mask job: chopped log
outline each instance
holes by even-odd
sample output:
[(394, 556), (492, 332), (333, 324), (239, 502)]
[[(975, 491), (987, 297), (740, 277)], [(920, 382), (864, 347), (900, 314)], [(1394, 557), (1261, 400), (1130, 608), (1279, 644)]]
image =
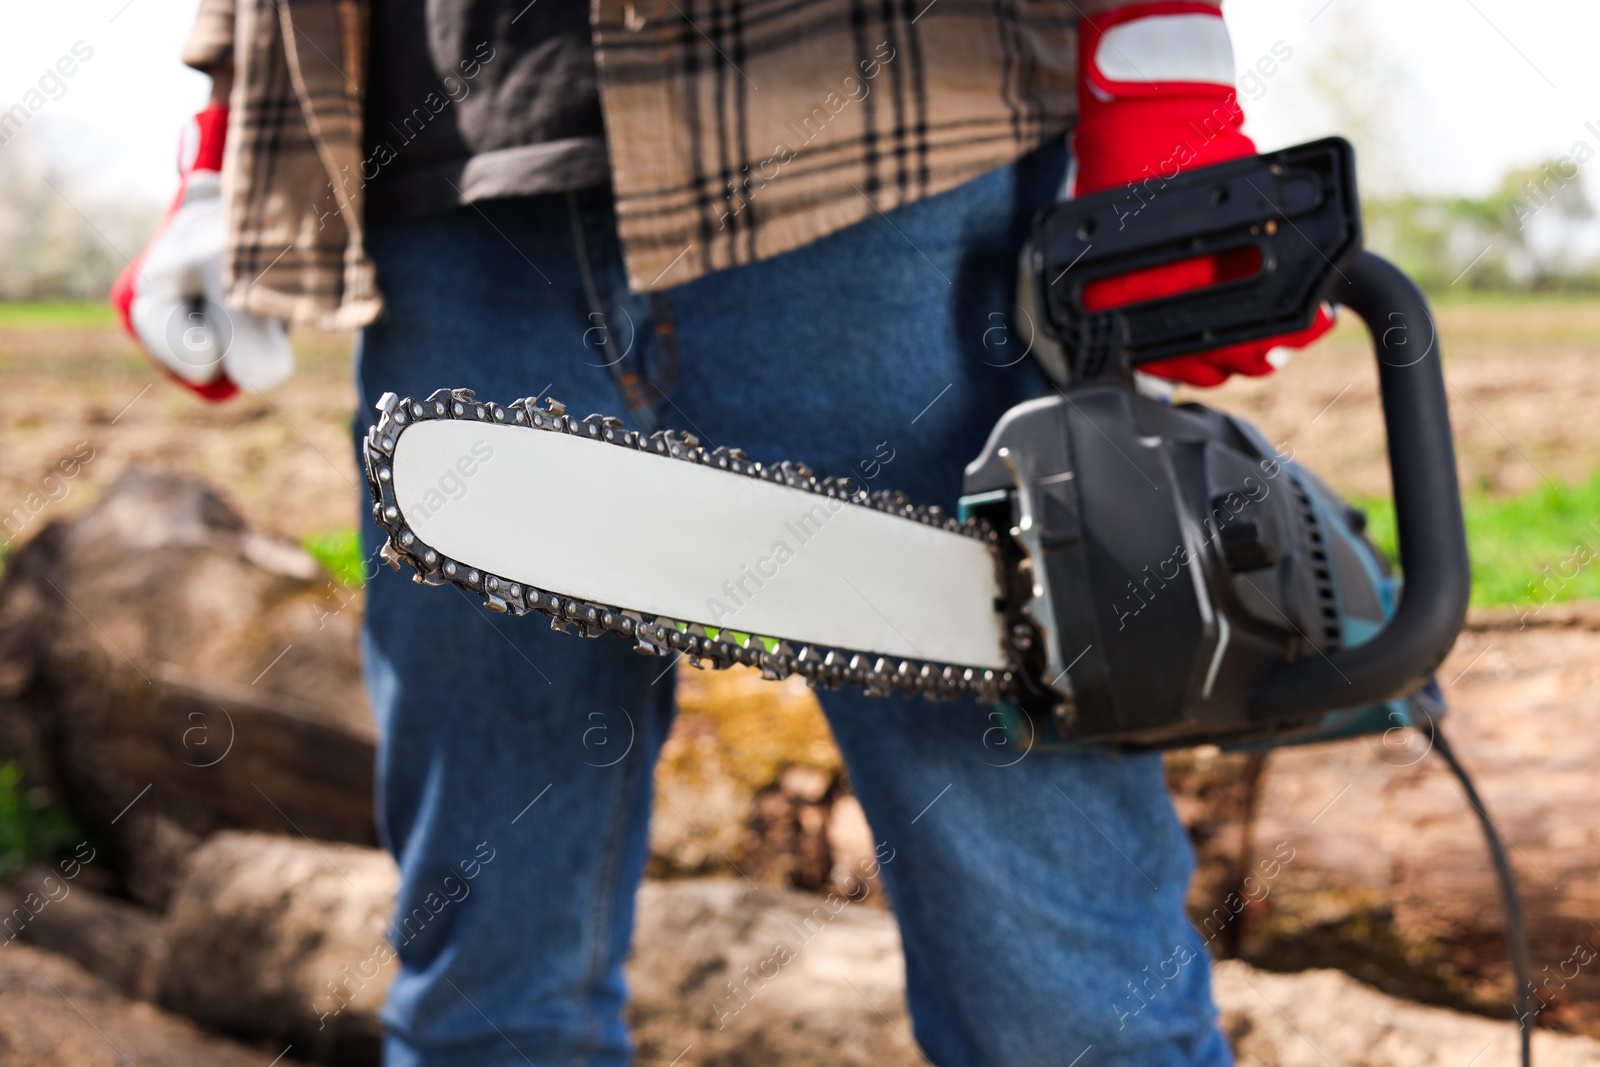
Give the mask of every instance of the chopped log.
[(30, 778), (52, 789), (84, 831), (110, 846), (110, 859), (134, 896), (160, 906), (181, 873), (183, 855), (204, 835), (232, 826), (364, 843), (375, 841), (372, 801), (373, 727), (360, 688), (357, 646), (359, 595), (338, 585), (300, 548), (248, 528), (219, 497), (196, 483), (169, 476), (128, 474), (82, 515), (47, 527), (8, 561), (0, 593), (0, 742), (27, 762)]
[[(1202, 863), (1190, 904), (1198, 925), (1215, 946), (1242, 928), (1241, 957), (1257, 966), (1286, 971), (1335, 966), (1383, 990), (1425, 1002), (1509, 1017), (1513, 988), (1497, 886), (1479, 827), (1463, 793), (1420, 732), (1395, 730), (1392, 735), (1274, 752), (1265, 766), (1247, 891), (1239, 892), (1232, 873), (1240, 839), (1243, 757), (1196, 753), (1168, 761)], [(1512, 612), (1477, 613), (1439, 674), (1451, 705), (1443, 726), (1471, 773), (1511, 855), (1525, 906), (1532, 949), (1537, 1024), (1600, 1036), (1600, 828), (1600, 775), (1600, 610), (1579, 605), (1526, 615)]]
[[(823, 898), (803, 892), (757, 889), (741, 879), (646, 882), (639, 897), (634, 953), (627, 968), (639, 1062), (667, 1063), (694, 1047), (682, 1062), (761, 1067), (838, 1063), (855, 1067), (915, 1067), (925, 1062), (910, 1040), (899, 937), (892, 916), (882, 909), (846, 905), (803, 945), (794, 941)], [(282, 1039), (345, 1063), (376, 1051), (377, 1007), (395, 968), (380, 946), (396, 880), (393, 867), (382, 852), (261, 835), (222, 834), (202, 846), (172, 911), (163, 1001), (210, 1023)], [(1215, 988), (1224, 1028), (1243, 1062), (1302, 1067), (1441, 1067), (1510, 1062), (1517, 1030), (1510, 1024), (1395, 1000), (1334, 970), (1280, 976), (1231, 960), (1218, 967)], [(1600, 1061), (1600, 1041), (1538, 1032), (1534, 1051), (1542, 1067), (1575, 1067)], [(756, 976), (779, 942), (795, 947), (774, 978)], [(347, 1040), (338, 1050), (302, 1044), (306, 1035), (342, 1029)]]
[[(1285, 1067), (1455, 1067), (1515, 1064), (1519, 1040), (1516, 1025), (1413, 1003), (1385, 995), (1339, 971), (1324, 969), (1292, 974), (1275, 974), (1257, 970), (1240, 961), (1224, 961), (1214, 969), (1214, 995), (1220, 1011), (1220, 1025), (1234, 1047), (1236, 1063)], [(1538, 1031), (1533, 1036), (1533, 1061), (1541, 1067), (1577, 1067), (1598, 1062), (1600, 1040)]]
[(12, 944), (0, 958), (0, 1059), (9, 1067), (125, 1067), (132, 1064), (159, 1064), (163, 1067), (263, 1067), (282, 1051), (276, 1067), (292, 1067), (306, 1062), (297, 1049), (251, 1047), (201, 1030), (189, 1021), (160, 1010), (150, 1004), (130, 1000), (65, 957), (26, 945)]
[(398, 882), (397, 870), (387, 853), (353, 846), (230, 831), (211, 838), (193, 854), (188, 874), (173, 899), (166, 926), (167, 951), (157, 995), (164, 1006), (219, 1029), (289, 1041), (319, 1063), (378, 1064), (382, 1029), (377, 1013), (397, 965), (384, 937)]
[(19, 943), (65, 956), (124, 995), (139, 999), (151, 999), (165, 950), (162, 916), (155, 911), (96, 892), (88, 886), (83, 865), (68, 860), (57, 867), (31, 867), (20, 872), (0, 892), (0, 948)]

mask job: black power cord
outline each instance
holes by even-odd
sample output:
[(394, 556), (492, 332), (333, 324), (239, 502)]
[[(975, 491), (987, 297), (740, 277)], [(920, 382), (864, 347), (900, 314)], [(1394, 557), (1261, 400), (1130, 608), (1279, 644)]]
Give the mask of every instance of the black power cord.
[(1496, 873), (1506, 922), (1506, 935), (1514, 977), (1517, 984), (1515, 1003), (1519, 1028), (1521, 1065), (1525, 1067), (1531, 1066), (1531, 1036), (1534, 1018), (1531, 1008), (1531, 957), (1524, 916), (1512, 869), (1499, 832), (1489, 817), (1471, 778), (1437, 723), (1430, 722), (1430, 734), (1433, 745), (1457, 778), (1480, 823)]

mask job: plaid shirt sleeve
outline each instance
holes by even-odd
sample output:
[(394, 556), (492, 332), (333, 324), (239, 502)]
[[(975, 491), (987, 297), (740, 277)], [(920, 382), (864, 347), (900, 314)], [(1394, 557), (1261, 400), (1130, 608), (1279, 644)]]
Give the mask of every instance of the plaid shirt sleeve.
[[(593, 20), (612, 179), (630, 283), (638, 290), (663, 289), (724, 268), (769, 258), (898, 206), (953, 188), (1067, 132), (1075, 118), (1076, 6), (1073, 0), (594, 0)], [(382, 309), (361, 229), (362, 190), (381, 162), (362, 158), (361, 106), (364, 90), (368, 0), (205, 0), (185, 58), (223, 55), (229, 20), (236, 75), (225, 167), (230, 303), (264, 314), (327, 326), (360, 326)]]
[(362, 221), (363, 189), (373, 173), (362, 155), (362, 121), (369, 8), (364, 0), (238, 0), (234, 50), (236, 75), (224, 165), (224, 194), (229, 230), (224, 270), (229, 303), (260, 314), (337, 329), (365, 325), (382, 310), (373, 265), (364, 248)]
[(233, 56), (235, 10), (235, 0), (201, 0), (190, 36), (182, 50), (182, 61), (188, 66), (204, 72), (210, 72), (231, 64)]

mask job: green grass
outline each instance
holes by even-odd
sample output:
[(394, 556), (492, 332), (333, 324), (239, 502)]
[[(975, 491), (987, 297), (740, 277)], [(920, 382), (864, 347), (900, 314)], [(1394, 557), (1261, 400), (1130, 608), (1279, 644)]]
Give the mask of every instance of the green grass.
[[(1469, 494), (1464, 507), (1473, 575), (1473, 604), (1481, 606), (1517, 605), (1534, 610), (1544, 604), (1600, 597), (1600, 478), (1600, 474), (1577, 486), (1544, 484), (1510, 499)], [(1393, 506), (1389, 501), (1362, 501), (1369, 517), (1368, 534), (1390, 560), (1396, 559), (1397, 543)]]
[(4, 882), (29, 865), (49, 857), (62, 848), (81, 839), (81, 835), (65, 812), (38, 789), (26, 790), (22, 788), (22, 771), (15, 762), (0, 763), (0, 883)]
[(306, 551), (320, 562), (338, 581), (351, 588), (360, 588), (364, 585), (366, 564), (359, 534), (355, 529), (343, 529), (310, 535), (303, 540), (302, 545)]
[(94, 301), (51, 301), (10, 303), (0, 302), (0, 329), (59, 329), (114, 328), (119, 324), (116, 313), (107, 300)]

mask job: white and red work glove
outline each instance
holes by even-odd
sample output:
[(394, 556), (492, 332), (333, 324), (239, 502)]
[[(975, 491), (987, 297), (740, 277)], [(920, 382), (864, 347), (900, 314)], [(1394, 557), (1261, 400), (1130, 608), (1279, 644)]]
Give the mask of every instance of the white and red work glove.
[[(1073, 143), (1076, 172), (1074, 196), (1141, 182), (1147, 199), (1177, 172), (1255, 154), (1256, 146), (1240, 129), (1244, 118), (1235, 93), (1232, 48), (1219, 8), (1196, 0), (1162, 0), (1117, 8), (1082, 20), (1079, 29), (1078, 123)], [(1090, 310), (1102, 310), (1209, 286), (1253, 273), (1259, 265), (1254, 257), (1205, 256), (1095, 282), (1085, 287), (1083, 301)], [(1140, 370), (1159, 377), (1204, 386), (1222, 384), (1231, 374), (1264, 375), (1275, 369), (1267, 354), (1277, 347), (1304, 347), (1332, 327), (1332, 317), (1324, 306), (1311, 327), (1295, 333), (1145, 365)]]
[(214, 402), (226, 399), (242, 389), (261, 392), (279, 384), (290, 376), (295, 362), (282, 322), (223, 306), (222, 261), (225, 231), (221, 193), (221, 167), (229, 109), (215, 105), (195, 115), (185, 133), (180, 151), (178, 192), (152, 240), (116, 281), (110, 296), (124, 327), (163, 371), (201, 396)]

